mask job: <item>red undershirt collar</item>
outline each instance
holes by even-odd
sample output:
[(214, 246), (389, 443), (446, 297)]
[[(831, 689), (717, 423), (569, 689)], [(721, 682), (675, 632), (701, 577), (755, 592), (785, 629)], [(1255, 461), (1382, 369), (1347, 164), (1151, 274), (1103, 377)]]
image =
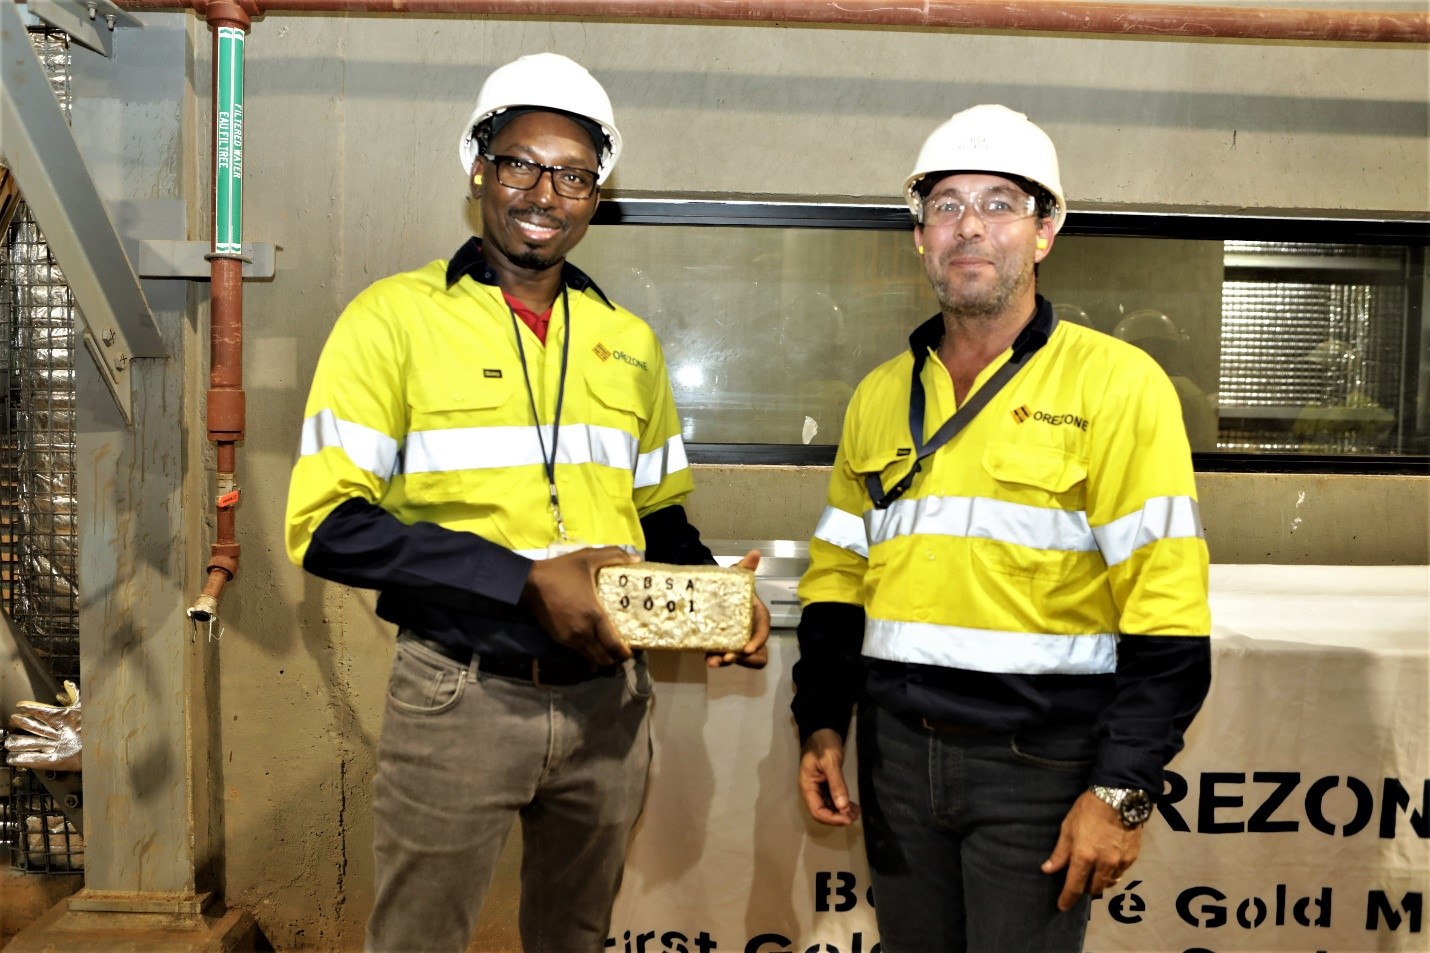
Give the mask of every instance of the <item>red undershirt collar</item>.
[(503, 296), (508, 305), (522, 322), (527, 325), (544, 345), (554, 307), (548, 309), (543, 313), (538, 313), (529, 308), (517, 298), (503, 291)]

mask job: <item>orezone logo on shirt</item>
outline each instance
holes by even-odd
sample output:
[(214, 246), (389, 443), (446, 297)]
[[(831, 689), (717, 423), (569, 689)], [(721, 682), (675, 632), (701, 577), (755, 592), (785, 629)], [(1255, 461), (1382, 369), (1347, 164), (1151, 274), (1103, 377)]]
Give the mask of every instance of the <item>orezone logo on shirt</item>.
[(594, 354), (604, 363), (612, 358), (642, 370), (649, 370), (647, 362), (619, 350), (612, 352), (603, 343), (597, 343), (592, 349)]
[(649, 370), (646, 362), (622, 351), (614, 351), (612, 356), (617, 360), (642, 370)]
[(1027, 404), (1013, 408), (1011, 412), (1012, 418), (1020, 424), (1026, 421), (1036, 421), (1040, 424), (1047, 424), (1053, 426), (1074, 426), (1082, 431), (1087, 430), (1087, 418), (1073, 414), (1050, 414), (1046, 411), (1030, 411)]
[(1071, 426), (1086, 432), (1089, 423), (1087, 419), (1072, 413), (1049, 413), (1041, 410), (1033, 411), (1024, 404), (1010, 411), (1016, 422), (1020, 424), (1030, 419), (1034, 421), (1054, 426)]
[(1085, 432), (1088, 428), (1088, 423), (1087, 419), (1071, 413), (1051, 414), (1041, 411), (1034, 411), (1033, 420), (1056, 426), (1073, 426)]

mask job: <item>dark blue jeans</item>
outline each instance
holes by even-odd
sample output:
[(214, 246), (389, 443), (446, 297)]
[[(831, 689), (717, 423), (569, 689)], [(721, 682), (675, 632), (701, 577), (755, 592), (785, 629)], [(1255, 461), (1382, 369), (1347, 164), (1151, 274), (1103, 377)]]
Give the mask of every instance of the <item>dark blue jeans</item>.
[(886, 953), (1081, 953), (1089, 909), (1088, 896), (1066, 914), (1056, 908), (1066, 871), (1046, 876), (1039, 866), (1052, 853), (1064, 815), (1086, 787), (1095, 747), (1087, 726), (1011, 734), (946, 734), (915, 727), (872, 705), (861, 706), (857, 730), (859, 793), (881, 945)]

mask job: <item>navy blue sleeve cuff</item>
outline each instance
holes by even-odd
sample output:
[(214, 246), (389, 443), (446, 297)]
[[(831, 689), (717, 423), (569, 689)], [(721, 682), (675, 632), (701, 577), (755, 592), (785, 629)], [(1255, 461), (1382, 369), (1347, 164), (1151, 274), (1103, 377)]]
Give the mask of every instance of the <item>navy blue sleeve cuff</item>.
[(854, 708), (863, 690), (864, 670), (861, 653), (865, 616), (862, 606), (840, 603), (812, 603), (803, 609), (797, 632), (800, 656), (793, 668), (795, 695), (791, 705), (798, 729), (801, 746), (815, 730), (834, 729), (842, 738), (846, 736)]
[(531, 565), (531, 560), (474, 534), (452, 530), (430, 523), (405, 524), (379, 506), (355, 497), (337, 506), (317, 528), (304, 558), (304, 568), (315, 575), (346, 585), (381, 590), (395, 589), (448, 604), (469, 604), (473, 596), (515, 606), (520, 599)]
[(1210, 639), (1204, 636), (1168, 636), (1124, 635), (1119, 639), (1114, 698), (1099, 718), (1099, 733), (1103, 740), (1090, 783), (1118, 787), (1134, 787), (1161, 795), (1163, 768), (1184, 745), (1184, 734), (1200, 708), (1210, 686), (1211, 666)]
[(646, 540), (645, 557), (648, 561), (680, 565), (714, 565), (716, 561), (711, 552), (701, 541), (699, 532), (689, 521), (683, 506), (671, 505), (657, 510), (639, 519)]

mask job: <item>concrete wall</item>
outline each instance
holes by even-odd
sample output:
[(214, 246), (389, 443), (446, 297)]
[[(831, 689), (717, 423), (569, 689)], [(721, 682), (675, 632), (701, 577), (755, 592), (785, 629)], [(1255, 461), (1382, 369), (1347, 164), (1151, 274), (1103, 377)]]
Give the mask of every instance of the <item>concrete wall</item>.
[[(1318, 44), (1167, 41), (743, 25), (682, 25), (447, 18), (394, 19), (272, 15), (255, 25), (248, 47), (246, 238), (280, 245), (277, 279), (246, 286), (249, 434), (240, 454), (242, 571), (224, 599), (217, 710), (228, 898), (251, 906), (277, 949), (356, 949), (371, 896), (370, 787), (392, 633), (373, 616), (371, 595), (322, 584), (288, 565), (282, 551), (281, 518), (308, 379), (323, 341), (342, 305), (374, 278), (449, 254), (470, 232), (454, 139), (488, 70), (522, 53), (554, 48), (580, 60), (608, 85), (627, 144), (613, 191), (691, 191), (894, 198), (922, 137), (962, 105), (1001, 100), (1027, 112), (1057, 140), (1072, 204), (1430, 211), (1425, 49)], [(1406, 479), (1387, 487), (1356, 480), (1215, 477), (1204, 485), (1214, 553), (1223, 561), (1425, 561), (1426, 482)], [(692, 508), (710, 536), (806, 537), (822, 504), (824, 474), (818, 470), (704, 468)], [(485, 949), (509, 944), (512, 909), (504, 880), (499, 921), (484, 928)], [(201, 383), (190, 378), (184, 395), (191, 443), (203, 439)], [(207, 97), (207, 43), (195, 37), (194, 95)], [(207, 481), (200, 472), (189, 479), (188, 493), (206, 502)], [(188, 196), (195, 222), (209, 200), (201, 188)], [(138, 156), (144, 144), (121, 139), (117, 147)], [(144, 17), (172, 25), (176, 14)], [(192, 535), (209, 530), (190, 518)]]

